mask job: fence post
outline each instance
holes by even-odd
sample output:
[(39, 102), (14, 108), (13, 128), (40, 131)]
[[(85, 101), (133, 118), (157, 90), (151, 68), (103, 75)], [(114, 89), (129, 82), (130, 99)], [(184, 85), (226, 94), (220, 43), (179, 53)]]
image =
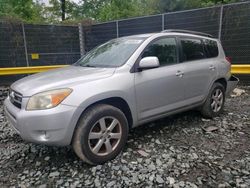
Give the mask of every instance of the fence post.
[(221, 5), (220, 12), (219, 26), (218, 35), (218, 39), (221, 40), (222, 27), (223, 15), (223, 7), (225, 6)]
[(166, 15), (162, 14), (162, 31), (165, 30), (165, 16)]
[(84, 37), (83, 28), (81, 23), (78, 24), (79, 36), (80, 49), (80, 53), (82, 57), (85, 53), (85, 39), (84, 41), (85, 38)]
[(118, 39), (119, 37), (119, 21), (117, 19), (116, 24), (116, 33)]
[(21, 24), (22, 26), (23, 37), (24, 45), (26, 60), (26, 65), (28, 68), (29, 64), (28, 55), (27, 49), (26, 36), (25, 32), (24, 23)]

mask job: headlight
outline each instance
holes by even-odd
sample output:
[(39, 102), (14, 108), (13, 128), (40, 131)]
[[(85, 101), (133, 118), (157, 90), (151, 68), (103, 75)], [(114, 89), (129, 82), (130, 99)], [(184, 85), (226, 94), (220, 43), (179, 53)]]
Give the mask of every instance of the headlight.
[(38, 110), (49, 109), (55, 107), (61, 103), (72, 91), (72, 89), (67, 88), (65, 89), (58, 89), (44, 92), (33, 95), (29, 100), (27, 105), (26, 110)]

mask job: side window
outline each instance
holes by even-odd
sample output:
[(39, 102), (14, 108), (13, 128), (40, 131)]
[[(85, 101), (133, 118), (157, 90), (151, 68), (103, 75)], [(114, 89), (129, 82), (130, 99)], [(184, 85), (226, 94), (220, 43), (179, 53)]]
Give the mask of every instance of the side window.
[(212, 40), (205, 39), (204, 42), (206, 52), (206, 56), (209, 58), (217, 57), (219, 52), (218, 53), (218, 49), (217, 42)]
[(186, 39), (181, 38), (182, 51), (183, 61), (188, 61), (197, 60), (205, 58), (205, 54), (202, 42), (200, 39)]
[(147, 47), (144, 52), (142, 56), (142, 58), (150, 56), (154, 56), (158, 57), (159, 61), (161, 66), (178, 63), (177, 62), (177, 46), (175, 38), (163, 38), (154, 42)]

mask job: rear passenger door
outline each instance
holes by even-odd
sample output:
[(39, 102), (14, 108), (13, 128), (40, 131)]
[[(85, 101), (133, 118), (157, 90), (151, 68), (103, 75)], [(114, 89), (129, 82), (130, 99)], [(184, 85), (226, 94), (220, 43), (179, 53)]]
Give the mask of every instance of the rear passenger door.
[(185, 101), (187, 105), (196, 103), (204, 100), (206, 96), (211, 83), (215, 78), (217, 73), (216, 68), (216, 64), (214, 58), (207, 58), (207, 51), (205, 47), (203, 39), (197, 38), (180, 37), (179, 40), (181, 48), (182, 57), (182, 61), (184, 72), (185, 95)]

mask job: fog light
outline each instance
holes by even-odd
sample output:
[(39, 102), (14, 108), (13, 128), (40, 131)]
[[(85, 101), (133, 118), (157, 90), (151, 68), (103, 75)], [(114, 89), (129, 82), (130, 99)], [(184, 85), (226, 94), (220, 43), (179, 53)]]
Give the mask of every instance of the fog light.
[(46, 131), (40, 131), (40, 140), (45, 141), (47, 141), (50, 137), (49, 133)]

